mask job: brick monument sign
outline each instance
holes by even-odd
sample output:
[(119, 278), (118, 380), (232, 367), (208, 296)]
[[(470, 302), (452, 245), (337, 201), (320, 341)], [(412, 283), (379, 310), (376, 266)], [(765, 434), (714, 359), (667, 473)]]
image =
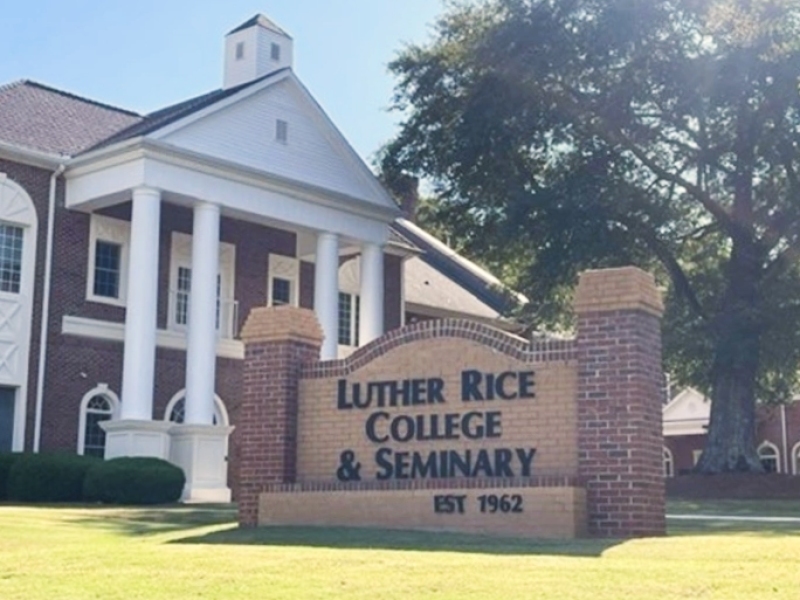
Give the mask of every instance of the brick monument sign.
[(241, 525), (318, 525), (443, 530), (535, 537), (626, 537), (663, 534), (665, 529), (662, 455), (660, 318), (663, 304), (651, 276), (633, 267), (584, 272), (576, 293), (577, 337), (528, 341), (467, 320), (429, 321), (394, 330), (342, 360), (319, 361), (321, 332), (312, 311), (290, 307), (254, 309), (241, 332), (245, 342), (244, 391), (240, 423), (239, 521)]

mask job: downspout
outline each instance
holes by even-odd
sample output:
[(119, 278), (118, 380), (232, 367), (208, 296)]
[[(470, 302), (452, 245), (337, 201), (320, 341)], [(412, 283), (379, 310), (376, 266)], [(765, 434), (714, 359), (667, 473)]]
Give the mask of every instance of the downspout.
[(783, 473), (788, 474), (790, 473), (789, 466), (789, 457), (787, 428), (786, 415), (786, 408), (785, 404), (780, 404), (781, 422), (782, 445), (783, 451)]
[(51, 176), (50, 181), (48, 209), (48, 218), (43, 287), (42, 313), (40, 331), (39, 354), (35, 406), (35, 414), (33, 448), (33, 452), (38, 453), (40, 448), (44, 385), (46, 366), (51, 282), (54, 235), (54, 226), (57, 180), (65, 169), (65, 164), (61, 163)]

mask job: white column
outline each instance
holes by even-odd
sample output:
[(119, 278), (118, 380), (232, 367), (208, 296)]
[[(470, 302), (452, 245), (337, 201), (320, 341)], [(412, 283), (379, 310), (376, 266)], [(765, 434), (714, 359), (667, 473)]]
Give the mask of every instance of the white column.
[(131, 230), (126, 307), (121, 414), (121, 420), (152, 420), (156, 342), (160, 205), (160, 191), (148, 188), (133, 189)]
[(192, 250), (191, 280), (187, 342), (185, 424), (213, 425), (217, 329), (216, 324), (217, 298), (217, 280), (219, 268), (219, 241), (220, 209), (218, 205), (200, 201), (194, 208)]
[(379, 245), (367, 243), (362, 244), (360, 279), (360, 307), (359, 340), (361, 346), (383, 335), (384, 330), (384, 262), (383, 248)]
[(338, 271), (339, 267), (338, 238), (336, 234), (328, 233), (319, 233), (317, 239), (315, 271), (314, 308), (322, 329), (324, 337), (321, 349), (321, 360), (328, 360), (337, 358), (338, 344)]

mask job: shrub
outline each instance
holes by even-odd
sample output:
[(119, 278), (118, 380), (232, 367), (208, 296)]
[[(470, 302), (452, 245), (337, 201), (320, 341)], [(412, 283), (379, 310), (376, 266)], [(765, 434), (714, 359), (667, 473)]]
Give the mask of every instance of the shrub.
[(72, 454), (21, 454), (14, 460), (9, 471), (7, 486), (8, 499), (17, 501), (34, 502), (76, 502), (82, 500), (83, 481), (90, 467), (100, 462), (99, 458)]
[(141, 505), (171, 503), (179, 500), (185, 483), (184, 472), (178, 467), (162, 459), (143, 457), (121, 457), (93, 465), (87, 474), (84, 484), (84, 498), (88, 501), (116, 504)]
[(8, 491), (7, 483), (11, 467), (17, 459), (23, 455), (20, 453), (2, 453), (0, 456), (0, 501), (7, 500), (8, 498)]

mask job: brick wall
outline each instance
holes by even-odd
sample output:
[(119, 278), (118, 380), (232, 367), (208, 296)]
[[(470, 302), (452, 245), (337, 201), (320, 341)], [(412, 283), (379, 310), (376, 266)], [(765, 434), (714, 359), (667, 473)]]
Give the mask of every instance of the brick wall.
[[(568, 537), (587, 533), (605, 538), (664, 534), (664, 486), (662, 474), (660, 327), (661, 301), (651, 277), (634, 268), (585, 273), (575, 299), (579, 323), (577, 339), (528, 342), (478, 323), (459, 320), (426, 321), (392, 331), (343, 360), (318, 362), (310, 351), (290, 359), (297, 332), (278, 349), (279, 334), (271, 338), (273, 360), (264, 357), (266, 341), (248, 334), (245, 411), (278, 411), (249, 428), (241, 443), (252, 464), (247, 473), (248, 501), (240, 513), (240, 523), (355, 525), (447, 529), (523, 535)], [(535, 373), (535, 394), (505, 399), (464, 394), (466, 375), (487, 383), (490, 374), (515, 373), (504, 381), (522, 381), (522, 373)], [(302, 317), (291, 307), (280, 313), (263, 308), (252, 314), (247, 326), (270, 332)], [(429, 431), (443, 431), (434, 423), (457, 422), (468, 413), (487, 427), (483, 433), (431, 436)], [(379, 405), (379, 390), (402, 385), (410, 389), (418, 384), (420, 402)], [(482, 454), (486, 459), (484, 466), (469, 473), (430, 465), (447, 456), (473, 457)], [(488, 516), (484, 504), (489, 496), (517, 499), (526, 509)], [(532, 469), (507, 461), (506, 467), (488, 466), (492, 458), (535, 449)], [(458, 511), (435, 510), (442, 497), (458, 501)], [(421, 430), (428, 423), (428, 435), (404, 436), (396, 431)], [(544, 497), (558, 503), (556, 514), (543, 508)], [(252, 499), (262, 490), (258, 516)], [(493, 435), (484, 434), (494, 418)], [(544, 493), (537, 488), (558, 488)], [(425, 469), (408, 467), (425, 463)]]
[(579, 364), (578, 381), (578, 398), (580, 474), (586, 481), (590, 534), (602, 537), (624, 537), (665, 534), (664, 504), (663, 449), (660, 390), (662, 382), (660, 332), (661, 301), (651, 276), (637, 269), (625, 268), (583, 273), (576, 294), (575, 307), (578, 319), (577, 334)]
[[(252, 311), (242, 331), (242, 339), (247, 343), (244, 364), (243, 404), (237, 431), (240, 447), (238, 483), (237, 491), (241, 525), (256, 525), (258, 497), (266, 484), (295, 482), (296, 476), (296, 459), (298, 388), (301, 365), (318, 359), (322, 333), (312, 312), (306, 309), (295, 309), (291, 307), (280, 307), (273, 309), (257, 309)], [(268, 320), (260, 319), (261, 315), (268, 310), (274, 311), (276, 318)]]
[[(571, 342), (556, 342), (532, 349), (526, 344), (496, 330), (467, 321), (450, 321), (430, 321), (407, 327), (377, 346), (370, 346), (334, 367), (322, 363), (304, 370), (300, 388), (302, 402), (299, 409), (298, 482), (336, 481), (336, 471), (341, 453), (350, 449), (363, 464), (362, 479), (367, 481), (375, 479), (374, 459), (377, 447), (364, 436), (365, 419), (378, 408), (337, 410), (337, 386), (340, 379), (346, 379), (348, 386), (359, 385), (364, 389), (369, 382), (414, 379), (442, 378), (444, 403), (386, 409), (390, 414), (437, 415), (475, 411), (500, 411), (502, 436), (477, 442), (469, 439), (414, 442), (393, 446), (398, 451), (465, 450), (471, 448), (535, 448), (534, 473), (544, 476), (573, 474), (577, 472), (576, 383), (576, 362)], [(478, 403), (461, 401), (461, 371), (466, 368), (492, 374), (535, 370), (535, 398)]]

